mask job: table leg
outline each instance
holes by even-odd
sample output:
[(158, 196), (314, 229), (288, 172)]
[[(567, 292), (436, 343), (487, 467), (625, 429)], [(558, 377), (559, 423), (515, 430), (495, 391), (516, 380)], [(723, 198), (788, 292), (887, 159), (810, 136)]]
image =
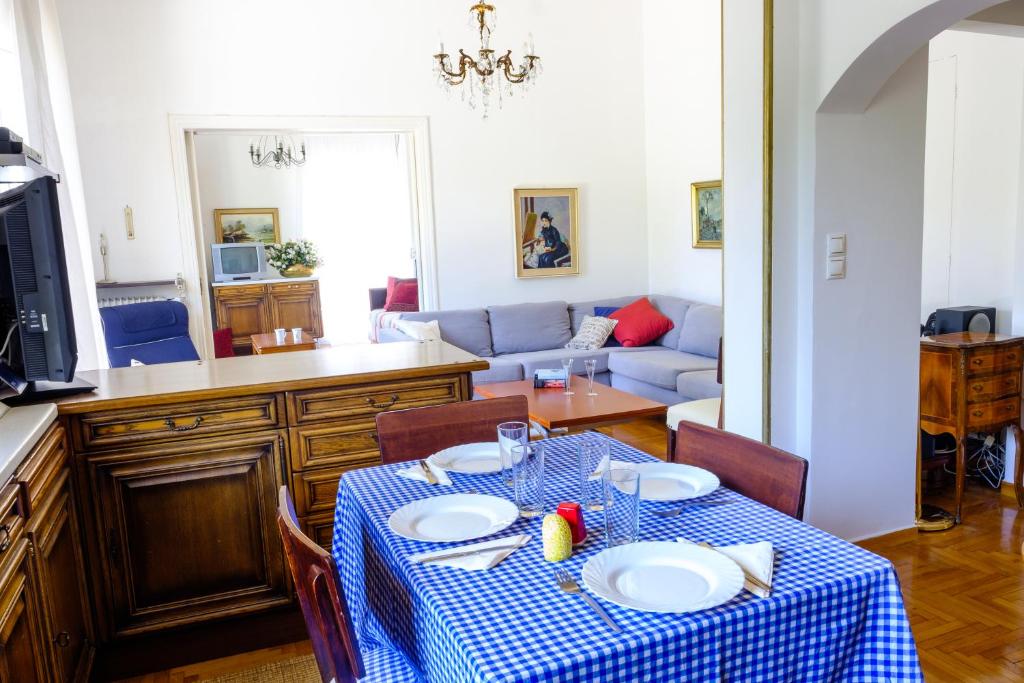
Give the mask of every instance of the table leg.
[(1016, 450), (1015, 455), (1014, 489), (1017, 503), (1020, 508), (1024, 508), (1024, 482), (1021, 481), (1024, 476), (1024, 451), (1022, 451), (1022, 430), (1020, 424), (1012, 424), (1011, 428), (1014, 434)]
[(957, 439), (956, 470), (955, 499), (954, 519), (958, 525), (961, 521), (962, 498), (965, 485), (966, 463), (966, 433)]

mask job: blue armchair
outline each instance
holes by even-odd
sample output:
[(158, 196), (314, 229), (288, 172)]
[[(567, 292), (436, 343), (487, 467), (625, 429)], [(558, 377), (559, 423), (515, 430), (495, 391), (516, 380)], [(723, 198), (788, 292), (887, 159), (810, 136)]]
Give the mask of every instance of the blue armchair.
[(113, 368), (130, 366), (133, 359), (147, 365), (199, 360), (199, 356), (188, 334), (188, 311), (183, 303), (176, 301), (156, 301), (100, 308), (109, 364)]

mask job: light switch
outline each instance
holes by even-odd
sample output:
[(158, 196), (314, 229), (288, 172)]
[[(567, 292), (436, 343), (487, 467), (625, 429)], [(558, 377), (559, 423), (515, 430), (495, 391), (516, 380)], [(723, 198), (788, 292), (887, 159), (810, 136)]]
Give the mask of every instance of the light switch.
[(846, 256), (839, 256), (837, 257), (830, 257), (827, 261), (827, 279), (831, 280), (840, 279), (844, 279), (846, 275)]
[(827, 253), (829, 257), (841, 255), (845, 255), (847, 251), (846, 240), (847, 242), (846, 234), (831, 234), (827, 236)]

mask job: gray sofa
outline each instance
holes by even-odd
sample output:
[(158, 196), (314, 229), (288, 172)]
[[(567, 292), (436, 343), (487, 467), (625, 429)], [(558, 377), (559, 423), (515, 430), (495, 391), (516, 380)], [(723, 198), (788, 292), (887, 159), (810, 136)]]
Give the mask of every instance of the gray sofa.
[[(593, 358), (597, 361), (596, 381), (670, 405), (686, 401), (721, 396), (721, 387), (717, 381), (717, 358), (722, 328), (721, 308), (664, 295), (649, 295), (649, 299), (658, 310), (673, 321), (675, 328), (648, 346), (628, 348), (607, 346), (593, 352), (564, 349), (579, 327), (585, 315), (593, 315), (595, 307), (622, 307), (636, 300), (641, 296), (624, 297), (569, 304), (565, 302), (528, 303), (473, 309), (407, 313), (400, 314), (402, 319), (421, 321), (438, 320), (443, 340), (490, 361), (490, 369), (474, 373), (474, 382), (480, 384), (528, 379), (538, 369), (560, 369), (563, 358), (574, 357), (574, 374), (586, 374), (582, 361)], [(393, 328), (380, 331), (380, 342), (409, 340), (404, 334)]]

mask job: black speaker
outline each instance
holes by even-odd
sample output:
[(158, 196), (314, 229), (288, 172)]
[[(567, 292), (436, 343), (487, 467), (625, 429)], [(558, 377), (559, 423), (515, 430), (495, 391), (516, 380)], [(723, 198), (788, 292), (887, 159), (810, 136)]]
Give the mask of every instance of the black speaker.
[(994, 333), (996, 324), (996, 309), (990, 307), (963, 306), (959, 307), (937, 309), (935, 313), (935, 334), (941, 334), (957, 332)]

